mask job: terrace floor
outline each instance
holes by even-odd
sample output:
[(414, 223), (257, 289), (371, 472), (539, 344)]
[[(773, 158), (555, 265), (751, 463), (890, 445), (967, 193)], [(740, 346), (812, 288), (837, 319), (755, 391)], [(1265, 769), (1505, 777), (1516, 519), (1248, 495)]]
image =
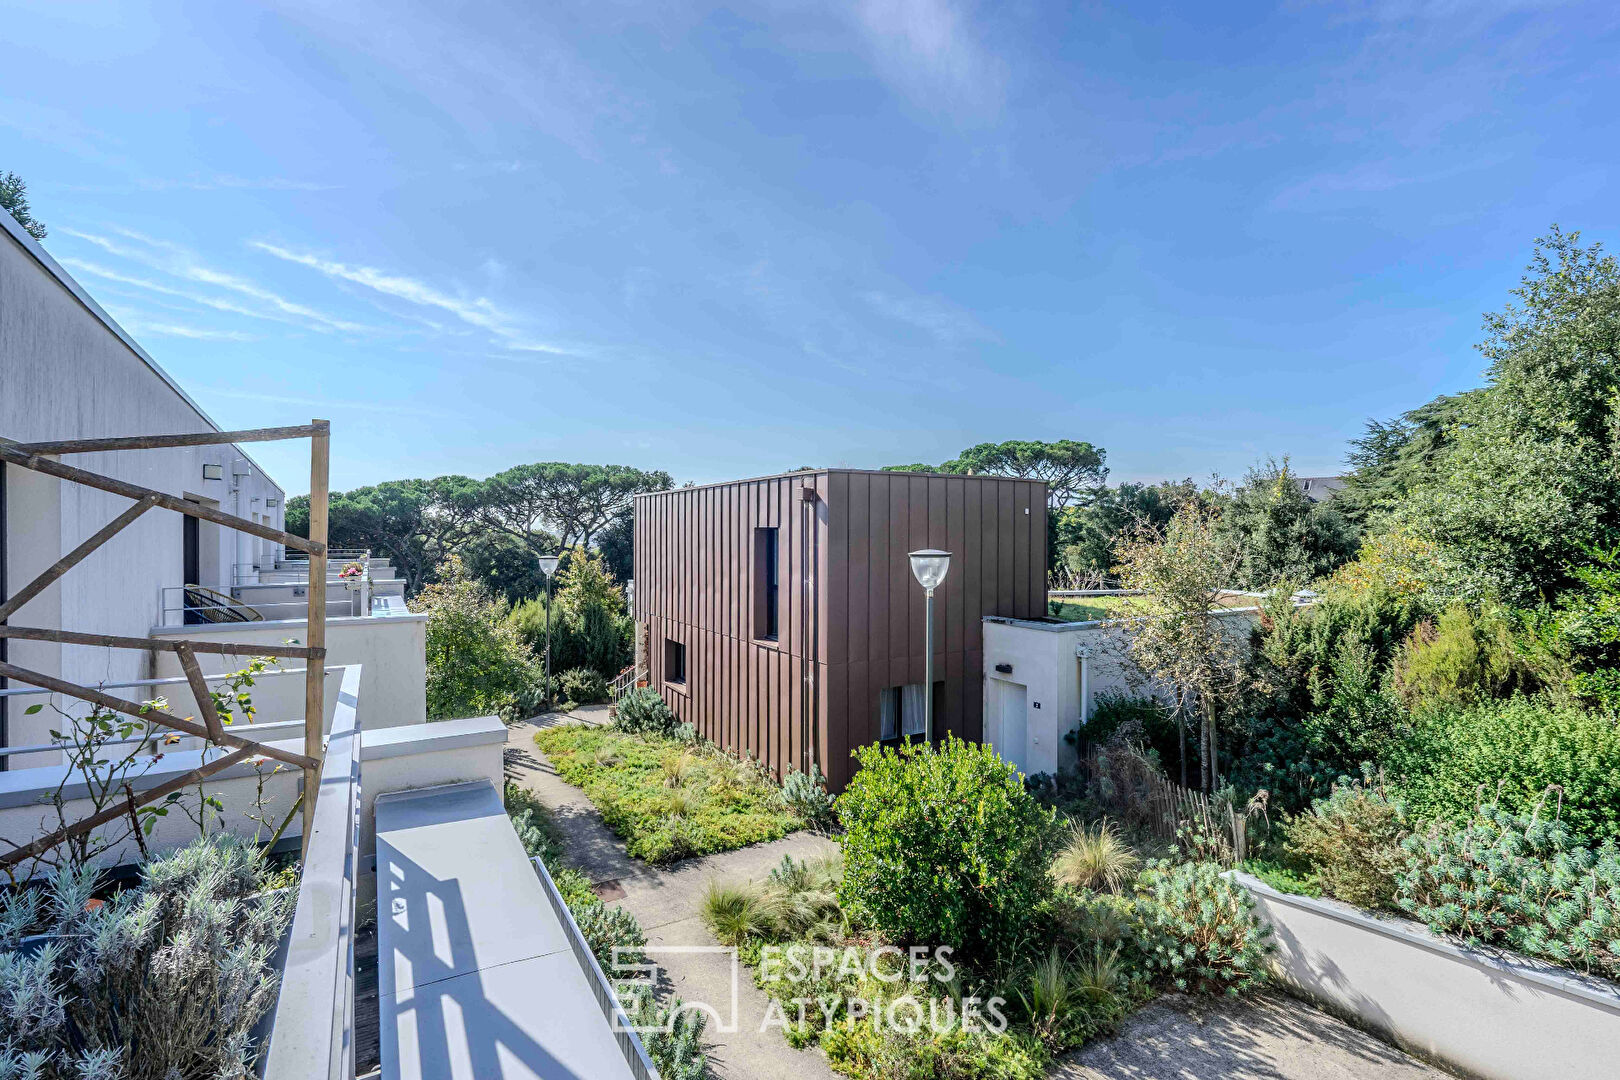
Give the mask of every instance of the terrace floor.
[(1052, 1080), (1302, 1080), (1441, 1080), (1450, 1074), (1416, 1060), (1380, 1040), (1290, 997), (1266, 992), (1241, 999), (1198, 999), (1181, 995), (1166, 995), (1135, 1013), (1116, 1037), (1095, 1042), (1065, 1056), (1051, 1075)]

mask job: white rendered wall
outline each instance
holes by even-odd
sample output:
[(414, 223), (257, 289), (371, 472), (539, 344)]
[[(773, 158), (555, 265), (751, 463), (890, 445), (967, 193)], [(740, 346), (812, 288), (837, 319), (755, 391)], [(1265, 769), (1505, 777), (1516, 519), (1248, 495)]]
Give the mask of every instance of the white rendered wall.
[[(1104, 692), (1147, 695), (1152, 690), (1127, 657), (1124, 631), (1097, 622), (1061, 623), (984, 617), (985, 732), (991, 738), (997, 679), (1027, 686), (1026, 743), (1022, 756), (1028, 773), (1053, 773), (1073, 768), (1077, 762), (1077, 749), (1064, 736), (1080, 727), (1092, 704)], [(1246, 634), (1253, 613), (1234, 611), (1215, 613), (1229, 633)], [(1081, 697), (1081, 669), (1077, 653), (1086, 652), (1085, 701)], [(997, 671), (998, 664), (1012, 667), (1010, 672)]]
[[(21, 441), (218, 430), (215, 426), (74, 291), (76, 286), (6, 214), (0, 216), (0, 438)], [(183, 584), (182, 517), (168, 510), (151, 510), (12, 617), (12, 623), (144, 637), (158, 618), (160, 588)], [(6, 583), (14, 591), (130, 505), (127, 499), (7, 466)], [(71, 455), (66, 463), (179, 496), (207, 499), (230, 511), (236, 503), (230, 483), (233, 462), (248, 462), (240, 448), (222, 446)], [(12, 642), (12, 662), (82, 682), (119, 681), (150, 675), (148, 658), (141, 652)], [(200, 533), (205, 584), (228, 586), (235, 549), (234, 534), (203, 523)], [(243, 505), (280, 522), (285, 493), (250, 462), (241, 490)], [(29, 718), (9, 708), (9, 740), (13, 745), (46, 741), (47, 712)], [(226, 480), (203, 481), (203, 464), (223, 464)]]
[[(362, 665), (360, 721), (364, 730), (425, 723), (425, 658), (426, 614), (373, 617), (328, 617), (326, 666)], [(292, 639), (302, 643), (307, 637), (306, 620), (150, 629), (151, 636), (159, 638), (186, 638), (242, 644), (280, 644)], [(199, 654), (198, 660), (206, 674), (240, 670), (244, 658)], [(180, 674), (176, 656), (161, 652), (157, 657), (157, 675), (164, 676)]]

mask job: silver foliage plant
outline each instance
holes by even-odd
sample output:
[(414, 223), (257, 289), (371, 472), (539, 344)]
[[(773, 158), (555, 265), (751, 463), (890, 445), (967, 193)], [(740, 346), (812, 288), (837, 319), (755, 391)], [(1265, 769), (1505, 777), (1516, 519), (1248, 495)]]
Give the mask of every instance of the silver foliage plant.
[(142, 883), (97, 906), (89, 903), (99, 873), (92, 865), (61, 869), (44, 888), (16, 890), (0, 897), (0, 1080), (242, 1080), (252, 1074), (259, 1048), (250, 1032), (276, 999), (277, 977), (270, 961), (296, 900), (292, 890), (268, 891), (273, 875), (257, 847), (229, 835), (215, 835), (145, 864)]

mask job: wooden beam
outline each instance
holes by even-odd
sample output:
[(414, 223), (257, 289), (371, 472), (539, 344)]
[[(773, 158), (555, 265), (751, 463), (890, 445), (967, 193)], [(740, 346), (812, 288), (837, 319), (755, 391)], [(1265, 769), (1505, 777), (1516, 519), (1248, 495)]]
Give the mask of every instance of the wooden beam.
[(240, 656), (268, 656), (284, 658), (299, 658), (318, 661), (324, 659), (326, 650), (306, 646), (224, 643), (187, 639), (141, 638), (42, 628), (0, 625), (0, 638), (49, 641), (59, 643), (169, 652), (178, 653), (183, 645), (195, 653)]
[[(210, 739), (209, 731), (202, 725), (96, 690), (0, 661), (0, 674), (11, 679), (100, 705), (104, 708), (204, 739)], [(246, 739), (224, 730), (217, 742), (227, 745), (251, 748), (257, 753), (305, 769), (319, 765), (319, 761)]]
[[(313, 420), (312, 424), (323, 429), (311, 438), (311, 462), (309, 498), (309, 537), (320, 544), (320, 552), (312, 552), (308, 561), (307, 596), (308, 605), (307, 640), (310, 647), (324, 649), (326, 626), (326, 588), (329, 492), (330, 439), (327, 420)], [(306, 673), (305, 730), (305, 757), (318, 761), (323, 755), (324, 675), (311, 666)], [(318, 765), (307, 768), (304, 775), (303, 846), (301, 857), (307, 855), (309, 842), (313, 834), (319, 779)]]
[(218, 743), (223, 741), (223, 728), (215, 703), (193, 651), (186, 643), (180, 642), (177, 649), (178, 659), (201, 713), (211, 741)]
[(149, 803), (197, 783), (255, 754), (253, 748), (242, 748), (215, 761), (207, 763), (181, 776), (143, 792), (138, 797), (128, 797), (101, 811), (0, 856), (0, 868), (9, 867), (23, 860), (44, 852), (64, 841), (122, 816), (132, 813), (135, 807)]
[(148, 496), (141, 499), (68, 554), (63, 557), (10, 598), (0, 604), (0, 623), (4, 622), (28, 601), (41, 593), (81, 561), (148, 510), (157, 505), (155, 498)]
[(276, 542), (313, 554), (325, 554), (325, 543), (316, 542), (170, 495), (137, 485), (66, 465), (47, 457), (21, 451), (14, 445), (0, 444), (0, 460), (33, 471), (136, 500), (151, 497), (157, 506)]
[(61, 440), (13, 444), (14, 448), (29, 454), (59, 454), (201, 446), (300, 439), (316, 435), (320, 429), (317, 425), (300, 425), (222, 432), (209, 432), (189, 434), (135, 436), (69, 440)]

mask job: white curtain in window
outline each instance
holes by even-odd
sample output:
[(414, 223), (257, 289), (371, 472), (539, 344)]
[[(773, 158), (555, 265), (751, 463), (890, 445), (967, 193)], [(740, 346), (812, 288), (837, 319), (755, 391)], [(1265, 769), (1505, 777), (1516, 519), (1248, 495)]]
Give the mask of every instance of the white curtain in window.
[(909, 684), (901, 688), (902, 703), (901, 710), (903, 725), (903, 733), (908, 736), (924, 734), (926, 724), (924, 688), (923, 684)]
[(898, 688), (885, 688), (879, 692), (880, 706), (880, 740), (898, 739), (900, 732), (899, 714), (900, 708)]

